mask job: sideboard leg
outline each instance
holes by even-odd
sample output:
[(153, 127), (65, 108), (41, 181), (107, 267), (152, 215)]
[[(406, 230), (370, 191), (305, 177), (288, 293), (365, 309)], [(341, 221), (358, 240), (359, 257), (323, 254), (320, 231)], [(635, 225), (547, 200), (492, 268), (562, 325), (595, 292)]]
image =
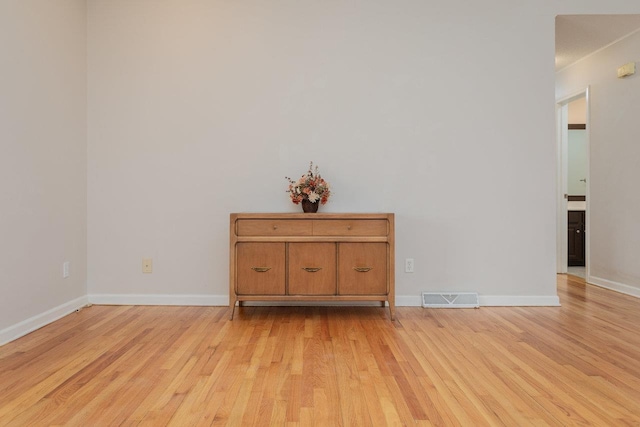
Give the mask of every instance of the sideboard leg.
[(396, 320), (395, 319), (395, 305), (391, 303), (389, 305), (390, 316), (392, 321)]
[(231, 311), (230, 320), (233, 320), (234, 316), (235, 309), (236, 303), (236, 301), (232, 301), (234, 302), (232, 303), (230, 309), (231, 307)]

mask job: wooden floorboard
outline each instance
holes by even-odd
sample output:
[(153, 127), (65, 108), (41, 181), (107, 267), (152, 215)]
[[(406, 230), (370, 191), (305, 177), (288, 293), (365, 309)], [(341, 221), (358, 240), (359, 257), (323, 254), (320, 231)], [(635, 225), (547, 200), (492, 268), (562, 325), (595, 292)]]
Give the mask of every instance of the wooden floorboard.
[(0, 426), (250, 426), (378, 426), (387, 425), (450, 426), (501, 426), (640, 425), (640, 299), (588, 285), (575, 276), (559, 275), (558, 290), (562, 307), (485, 307), (478, 309), (428, 309), (399, 306), (395, 323), (388, 320), (388, 312), (378, 307), (240, 307), (233, 322), (228, 320), (228, 307), (92, 306), (0, 347)]

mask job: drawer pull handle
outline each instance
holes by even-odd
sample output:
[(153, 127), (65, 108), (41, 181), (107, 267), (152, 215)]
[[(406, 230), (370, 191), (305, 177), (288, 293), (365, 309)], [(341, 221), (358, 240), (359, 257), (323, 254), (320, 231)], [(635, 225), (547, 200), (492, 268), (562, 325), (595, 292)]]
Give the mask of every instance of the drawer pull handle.
[(348, 225), (347, 228), (347, 230), (351, 230), (351, 225)]
[(322, 269), (321, 267), (302, 267), (302, 269), (308, 272), (312, 272), (310, 273), (316, 272)]
[(278, 227), (275, 225), (273, 226), (273, 230), (277, 230)]
[(353, 269), (357, 271), (358, 272), (367, 272), (371, 270), (372, 270), (373, 267), (354, 267)]
[(270, 270), (272, 268), (270, 267), (251, 267), (251, 269), (257, 272), (266, 272)]

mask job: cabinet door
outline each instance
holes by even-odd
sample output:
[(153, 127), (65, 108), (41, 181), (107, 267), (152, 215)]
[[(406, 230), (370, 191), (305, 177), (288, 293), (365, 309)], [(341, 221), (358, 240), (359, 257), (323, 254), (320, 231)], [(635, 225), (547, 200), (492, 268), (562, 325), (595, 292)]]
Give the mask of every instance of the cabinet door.
[(338, 287), (340, 295), (383, 295), (388, 293), (387, 286), (387, 243), (340, 243), (338, 247), (338, 262), (339, 266), (338, 271)]
[(585, 211), (568, 211), (568, 266), (585, 266), (585, 261)]
[(246, 242), (236, 244), (237, 274), (236, 291), (238, 295), (285, 295), (285, 243), (250, 243)]
[(288, 295), (336, 295), (336, 243), (290, 243), (288, 249), (289, 270), (288, 272), (289, 282)]

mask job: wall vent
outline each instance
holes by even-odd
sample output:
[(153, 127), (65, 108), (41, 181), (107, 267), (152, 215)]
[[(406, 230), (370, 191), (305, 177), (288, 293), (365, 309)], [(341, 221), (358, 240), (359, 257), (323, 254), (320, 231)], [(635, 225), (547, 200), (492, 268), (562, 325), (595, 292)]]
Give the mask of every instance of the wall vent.
[(478, 293), (438, 293), (422, 292), (422, 306), (425, 308), (479, 308)]

